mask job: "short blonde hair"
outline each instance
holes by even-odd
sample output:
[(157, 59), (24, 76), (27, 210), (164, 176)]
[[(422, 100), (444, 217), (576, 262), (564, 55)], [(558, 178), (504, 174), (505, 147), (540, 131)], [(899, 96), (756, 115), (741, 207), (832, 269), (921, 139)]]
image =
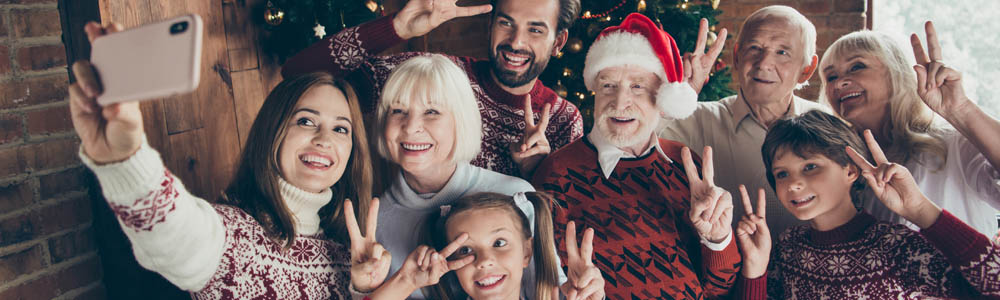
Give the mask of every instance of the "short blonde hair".
[[(935, 120), (935, 115), (917, 95), (917, 80), (912, 66), (916, 64), (911, 52), (905, 51), (897, 40), (883, 33), (866, 30), (861, 30), (842, 36), (827, 49), (822, 58), (819, 69), (821, 70), (837, 59), (860, 54), (867, 54), (881, 62), (887, 69), (890, 86), (889, 105), (891, 127), (889, 133), (892, 141), (892, 145), (883, 145), (890, 160), (902, 163), (908, 162), (915, 154), (929, 152), (938, 155), (943, 163), (946, 157), (947, 150), (941, 136), (944, 125)], [(821, 75), (820, 102), (833, 107), (825, 92), (828, 84), (826, 77)]]
[[(408, 108), (412, 99), (422, 96), (427, 106), (443, 108), (451, 111), (455, 122), (455, 142), (450, 156), (453, 162), (469, 162), (477, 156), (480, 151), (482, 138), (482, 122), (478, 103), (467, 74), (450, 59), (440, 54), (432, 54), (412, 57), (395, 68), (385, 84), (382, 96), (377, 108), (377, 116), (378, 132), (384, 133), (390, 106)], [(384, 136), (377, 138), (377, 151), (386, 159), (391, 160)]]

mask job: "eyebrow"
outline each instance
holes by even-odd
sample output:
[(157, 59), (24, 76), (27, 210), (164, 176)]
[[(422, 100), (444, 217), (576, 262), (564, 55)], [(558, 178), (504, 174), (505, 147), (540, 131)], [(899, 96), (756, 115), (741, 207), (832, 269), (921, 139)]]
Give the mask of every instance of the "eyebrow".
[[(304, 111), (313, 114), (317, 115), (321, 115), (319, 112), (313, 109), (302, 107), (304, 108), (300, 108), (293, 113), (293, 115)], [(348, 118), (344, 116), (338, 116), (334, 119), (338, 120), (342, 120), (347, 122), (353, 126), (353, 122)]]
[[(846, 61), (850, 62), (854, 60), (859, 58), (863, 58), (863, 55), (856, 55), (847, 59)], [(823, 72), (827, 72), (829, 70), (833, 68), (833, 64), (829, 65), (823, 69)]]
[[(549, 28), (548, 23), (547, 23), (543, 21), (529, 21), (528, 24), (530, 26), (536, 26), (543, 27), (547, 29)], [(515, 19), (508, 15), (502, 12), (496, 12), (499, 17), (511, 20), (515, 20)]]

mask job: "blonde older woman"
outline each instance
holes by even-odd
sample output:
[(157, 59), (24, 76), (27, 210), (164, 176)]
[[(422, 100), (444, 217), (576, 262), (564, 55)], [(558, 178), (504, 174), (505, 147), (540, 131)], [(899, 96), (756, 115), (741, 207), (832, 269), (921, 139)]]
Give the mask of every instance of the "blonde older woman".
[[(361, 292), (367, 292), (380, 286), (391, 287), (403, 284), (406, 279), (391, 275), (382, 285), (380, 270), (386, 259), (380, 248), (392, 253), (389, 274), (395, 274), (403, 264), (408, 254), (420, 245), (421, 224), (429, 215), (440, 213), (441, 205), (447, 205), (465, 195), (483, 192), (492, 192), (508, 195), (535, 190), (529, 183), (521, 179), (474, 166), (469, 163), (480, 151), (482, 124), (478, 105), (468, 78), (457, 65), (445, 56), (436, 54), (411, 58), (396, 68), (386, 83), (376, 114), (377, 131), (381, 133), (376, 142), (377, 153), (399, 167), (398, 173), (384, 176), (394, 176), (381, 199), (377, 225), (378, 231), (377, 240), (380, 245), (373, 245), (369, 254), (372, 273), (366, 277), (373, 279), (354, 288)], [(410, 295), (410, 299), (424, 299), (424, 295), (419, 290)], [(523, 286), (534, 286), (532, 276), (524, 276), (531, 283)]]
[[(928, 50), (926, 54), (919, 39), (915, 34), (910, 37), (917, 64), (900, 45), (887, 35), (869, 31), (856, 32), (843, 36), (831, 45), (825, 54), (820, 65), (823, 93), (820, 100), (830, 105), (837, 115), (850, 122), (859, 133), (870, 128), (880, 145), (884, 147), (889, 160), (902, 163), (910, 170), (924, 194), (940, 207), (949, 211), (985, 235), (991, 236), (997, 232), (996, 214), (1000, 206), (1000, 143), (996, 136), (1000, 129), (1000, 122), (985, 113), (965, 95), (961, 82), (961, 73), (944, 65), (933, 25), (928, 21), (926, 27)], [(902, 221), (870, 195), (864, 202), (865, 209), (881, 220)], [(948, 125), (935, 119), (935, 113), (946, 120)]]

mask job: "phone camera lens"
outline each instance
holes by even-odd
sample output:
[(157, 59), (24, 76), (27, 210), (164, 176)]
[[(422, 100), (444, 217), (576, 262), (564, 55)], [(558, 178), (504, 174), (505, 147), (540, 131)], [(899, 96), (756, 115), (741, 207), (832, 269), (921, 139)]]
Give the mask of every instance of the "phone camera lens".
[(188, 27), (188, 23), (187, 21), (183, 21), (181, 22), (175, 23), (170, 26), (170, 33), (173, 34), (177, 34), (182, 33), (186, 31)]

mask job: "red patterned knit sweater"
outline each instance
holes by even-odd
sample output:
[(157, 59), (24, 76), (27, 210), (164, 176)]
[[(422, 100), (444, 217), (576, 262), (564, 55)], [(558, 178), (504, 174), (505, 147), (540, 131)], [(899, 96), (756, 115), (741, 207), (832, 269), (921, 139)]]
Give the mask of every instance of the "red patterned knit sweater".
[(963, 299), (1000, 299), (1000, 247), (992, 244), (989, 239), (964, 223), (945, 210), (932, 226), (918, 233), (902, 225), (876, 221), (871, 215), (861, 212), (847, 223), (831, 231), (821, 232), (806, 226), (794, 227), (782, 234), (772, 253), (767, 275), (754, 279), (740, 279), (735, 292), (743, 299), (876, 299), (954, 298)]
[[(632, 159), (622, 158), (609, 178), (605, 178), (599, 166), (596, 148), (583, 138), (552, 154), (543, 161), (537, 170), (533, 182), (537, 189), (552, 192), (559, 207), (555, 212), (555, 240), (563, 240), (565, 225), (570, 220), (595, 229), (594, 261), (606, 279), (605, 291), (609, 299), (701, 299), (725, 294), (734, 283), (740, 262), (740, 256), (734, 241), (721, 251), (713, 251), (700, 244), (698, 236), (688, 218), (690, 190), (680, 157), (682, 144), (660, 138), (661, 149), (670, 159), (664, 158), (655, 150), (644, 156)], [(559, 252), (565, 263), (565, 247), (560, 243)]]
[[(296, 74), (315, 71), (327, 71), (339, 77), (347, 78), (354, 86), (362, 102), (365, 114), (373, 113), (385, 82), (394, 68), (409, 58), (427, 53), (410, 52), (387, 56), (376, 56), (381, 52), (404, 41), (395, 33), (390, 15), (340, 32), (307, 48), (292, 58), (283, 66), (282, 75), (287, 78)], [(466, 57), (449, 56), (453, 61), (466, 72), (478, 101), (483, 123), (483, 137), (480, 154), (470, 163), (476, 166), (517, 177), (521, 176), (519, 168), (510, 156), (508, 145), (517, 141), (522, 137), (525, 126), (523, 104), (525, 95), (512, 95), (497, 85), (491, 74), (489, 61)], [(583, 136), (582, 118), (576, 106), (557, 95), (540, 81), (536, 81), (530, 93), (536, 121), (540, 119), (540, 113), (545, 103), (552, 103), (550, 122), (544, 133), (554, 151)]]

